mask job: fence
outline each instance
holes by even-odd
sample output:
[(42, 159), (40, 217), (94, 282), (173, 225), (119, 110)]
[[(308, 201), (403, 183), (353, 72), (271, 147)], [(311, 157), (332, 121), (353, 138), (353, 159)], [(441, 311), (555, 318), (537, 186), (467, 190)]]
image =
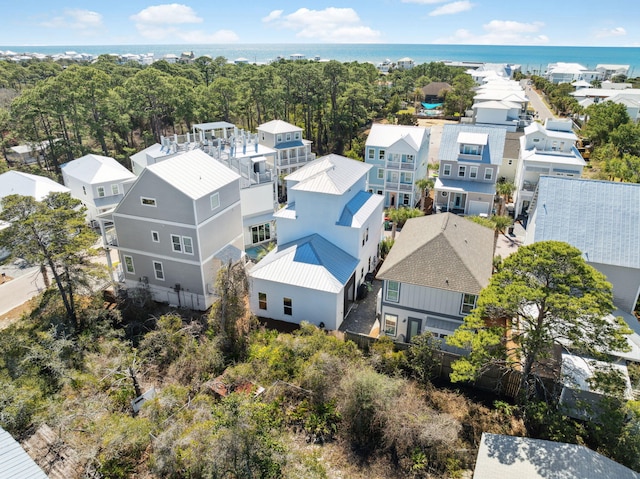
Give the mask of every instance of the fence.
[[(521, 378), (521, 373), (518, 371), (496, 367), (491, 367), (486, 370), (473, 382), (472, 386), (483, 390), (513, 398), (517, 396), (519, 390)], [(461, 355), (451, 352), (439, 350), (436, 355), (438, 359), (437, 377), (442, 380), (449, 381), (449, 377), (452, 370), (452, 363), (461, 357)], [(348, 331), (344, 331), (344, 341), (349, 340), (354, 342), (361, 350), (368, 351), (377, 340), (376, 338)], [(411, 346), (408, 343), (394, 342), (396, 350), (406, 350)]]

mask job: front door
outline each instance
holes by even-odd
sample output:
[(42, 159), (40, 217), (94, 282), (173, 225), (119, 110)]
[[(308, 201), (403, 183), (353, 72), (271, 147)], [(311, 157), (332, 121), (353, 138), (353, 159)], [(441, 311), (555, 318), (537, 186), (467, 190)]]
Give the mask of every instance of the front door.
[(422, 320), (418, 318), (414, 318), (408, 317), (408, 327), (406, 341), (408, 343), (410, 343), (412, 338), (420, 334)]

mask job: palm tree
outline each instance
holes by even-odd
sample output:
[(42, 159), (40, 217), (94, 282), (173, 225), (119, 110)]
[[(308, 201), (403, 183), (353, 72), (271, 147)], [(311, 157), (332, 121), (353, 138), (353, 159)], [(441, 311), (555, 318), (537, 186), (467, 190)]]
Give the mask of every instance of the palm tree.
[(392, 233), (391, 235), (392, 239), (395, 239), (395, 235), (398, 227), (402, 227), (407, 220), (411, 218), (422, 216), (424, 215), (424, 212), (417, 208), (399, 208), (395, 209), (390, 209), (386, 211), (386, 215), (392, 222)]
[(514, 183), (509, 181), (496, 182), (496, 191), (501, 197), (500, 205), (498, 214), (503, 215), (504, 213), (504, 209), (510, 198), (512, 194), (515, 189)]
[(430, 178), (423, 178), (416, 181), (416, 186), (421, 192), (420, 206), (420, 210), (424, 212), (425, 210), (425, 204), (428, 193), (434, 186), (434, 180)]
[(494, 255), (497, 246), (497, 242), (499, 234), (501, 233), (504, 235), (507, 228), (513, 224), (512, 219), (508, 216), (498, 215), (494, 215), (489, 219), (493, 225), (494, 233)]

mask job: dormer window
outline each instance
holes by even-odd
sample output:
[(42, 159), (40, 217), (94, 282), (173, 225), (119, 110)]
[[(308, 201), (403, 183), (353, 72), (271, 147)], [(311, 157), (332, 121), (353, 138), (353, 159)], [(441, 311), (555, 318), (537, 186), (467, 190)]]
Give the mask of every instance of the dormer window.
[(476, 145), (464, 144), (465, 145), (461, 145), (460, 152), (462, 154), (469, 155), (473, 155), (477, 156), (481, 154), (482, 148), (480, 145)]

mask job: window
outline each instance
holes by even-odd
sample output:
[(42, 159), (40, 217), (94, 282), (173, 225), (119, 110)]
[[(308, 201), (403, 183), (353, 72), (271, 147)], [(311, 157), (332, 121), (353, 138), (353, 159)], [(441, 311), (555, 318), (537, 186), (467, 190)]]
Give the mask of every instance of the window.
[(165, 277), (164, 276), (163, 266), (161, 262), (155, 261), (154, 260), (153, 264), (155, 276), (156, 279), (164, 281)]
[(386, 300), (388, 301), (395, 302), (399, 302), (399, 295), (400, 283), (396, 281), (387, 281)]
[(380, 151), (379, 149), (379, 160), (384, 160), (385, 158), (385, 150), (381, 149)]
[(384, 177), (384, 169), (382, 168), (378, 168), (377, 171), (377, 175), (378, 179), (383, 179)]
[(98, 197), (104, 197), (105, 195), (105, 188), (102, 186), (98, 186), (97, 189)]
[(127, 255), (124, 255), (124, 261), (126, 273), (135, 274), (134, 262), (132, 257)]
[(291, 141), (291, 133), (287, 133), (286, 136), (286, 141)]
[(451, 164), (444, 164), (443, 166), (443, 170), (442, 172), (443, 176), (450, 176), (451, 172)]
[(373, 148), (369, 148), (368, 151), (368, 159), (372, 160), (375, 159), (375, 150)]
[(461, 165), (461, 166), (458, 167), (458, 177), (464, 177), (466, 173), (466, 166)]
[(183, 236), (182, 239), (183, 243), (183, 247), (184, 253), (193, 255), (193, 249), (192, 238), (190, 237)]
[(258, 292), (258, 297), (259, 309), (263, 310), (267, 310), (267, 297), (266, 293)]
[(156, 231), (151, 231), (152, 241), (158, 243), (160, 242), (159, 233)]
[(407, 172), (401, 172), (400, 178), (400, 182), (406, 184), (413, 184), (413, 173)]
[(459, 151), (463, 154), (470, 155), (480, 155), (481, 149), (482, 148), (478, 145), (462, 145), (461, 147), (461, 151)]
[(145, 206), (149, 206), (156, 207), (156, 200), (153, 198), (141, 197), (141, 204)]
[(214, 210), (220, 206), (219, 193), (215, 193), (211, 195), (210, 199), (211, 209)]
[(410, 206), (410, 195), (408, 194), (401, 194), (401, 204), (405, 206)]
[(377, 190), (377, 194), (379, 195), (383, 195), (383, 190)]
[(282, 136), (283, 135), (279, 134), (277, 136), (276, 142), (278, 143), (282, 142)]
[(283, 298), (284, 314), (287, 315), (292, 315), (292, 302), (291, 298)]
[(492, 180), (493, 173), (493, 169), (489, 168), (488, 168), (486, 169), (485, 170), (485, 180)]
[(414, 161), (414, 155), (408, 154), (410, 155), (406, 155), (406, 162), (409, 163), (413, 163)]
[(384, 332), (386, 335), (395, 337), (397, 333), (397, 328), (398, 316), (390, 314), (385, 314), (384, 319)]
[(369, 228), (365, 228), (367, 229), (363, 232), (362, 241), (362, 246), (364, 246), (368, 240), (369, 236)]
[(83, 192), (85, 196), (86, 194), (86, 187), (84, 186), (82, 186)]
[(508, 165), (512, 165), (513, 161), (514, 160), (510, 159), (508, 161)]
[(175, 252), (182, 252), (182, 244), (181, 239), (179, 235), (171, 235), (172, 249)]
[(119, 193), (119, 185), (117, 184), (113, 184), (112, 183), (111, 188), (112, 195), (118, 195)]
[(271, 226), (269, 222), (264, 224), (251, 227), (252, 241), (253, 244), (260, 243), (271, 239), (270, 230)]
[(181, 252), (187, 254), (193, 254), (193, 243), (191, 237), (176, 235), (171, 234), (171, 238), (172, 250), (175, 252)]
[(296, 132), (294, 136), (295, 140), (299, 140), (300, 138), (300, 133), (298, 132)]
[(461, 309), (461, 314), (468, 314), (476, 307), (477, 295), (467, 294), (463, 294)]
[(471, 167), (470, 168), (470, 172), (469, 177), (473, 179), (477, 178), (478, 168), (478, 167), (473, 166)]

